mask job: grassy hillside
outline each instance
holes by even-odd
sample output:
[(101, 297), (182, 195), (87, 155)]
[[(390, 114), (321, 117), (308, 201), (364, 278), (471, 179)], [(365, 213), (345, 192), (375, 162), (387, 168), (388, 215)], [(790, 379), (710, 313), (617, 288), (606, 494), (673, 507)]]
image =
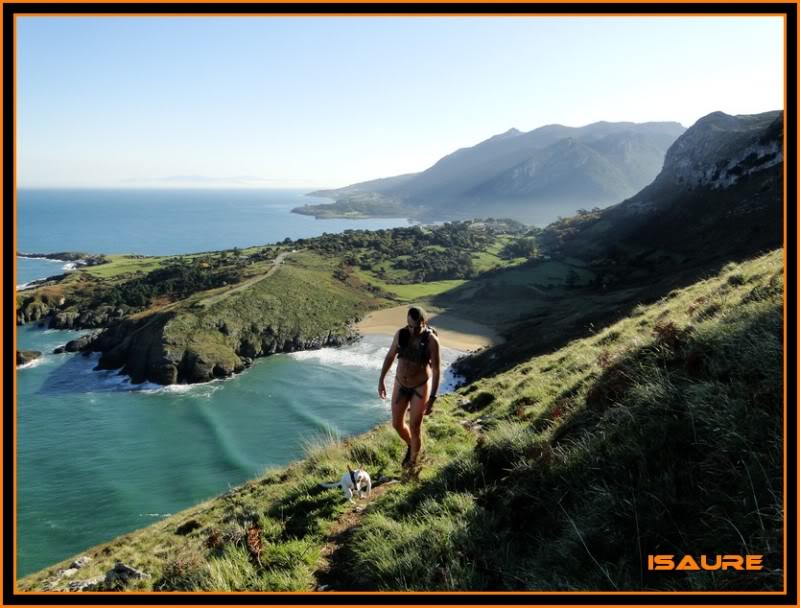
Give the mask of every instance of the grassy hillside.
[[(402, 445), (388, 425), (344, 442), (322, 439), (309, 447), (307, 458), (156, 524), (84, 552), (93, 560), (70, 578), (58, 574), (72, 559), (18, 581), (20, 590), (65, 589), (71, 581), (101, 578), (118, 559), (151, 575), (120, 588), (168, 590), (312, 590), (323, 584), (333, 589), (428, 590), (483, 590), (780, 589), (782, 582), (782, 408), (783, 252), (779, 250), (753, 260), (726, 266), (720, 274), (671, 293), (652, 305), (636, 307), (630, 316), (592, 336), (473, 383), (440, 400), (425, 426), (425, 464), (417, 478), (398, 482)], [(646, 571), (646, 555), (653, 553), (688, 554), (764, 554), (765, 569), (761, 572), (667, 573)], [(320, 490), (318, 483), (337, 479), (349, 464), (362, 464), (380, 484), (369, 501), (354, 508), (335, 490)], [(98, 582), (95, 588), (114, 588), (114, 583)]]
[(240, 282), (194, 293), (180, 300), (146, 312), (132, 315), (113, 326), (97, 339), (96, 349), (103, 352), (99, 364), (101, 368), (115, 369), (120, 367), (136, 381), (147, 380), (165, 383), (206, 381), (240, 371), (256, 357), (273, 353), (340, 344), (352, 337), (350, 324), (382, 302), (366, 290), (334, 277), (338, 262), (308, 252), (284, 252), (270, 262), (270, 271), (260, 268)]

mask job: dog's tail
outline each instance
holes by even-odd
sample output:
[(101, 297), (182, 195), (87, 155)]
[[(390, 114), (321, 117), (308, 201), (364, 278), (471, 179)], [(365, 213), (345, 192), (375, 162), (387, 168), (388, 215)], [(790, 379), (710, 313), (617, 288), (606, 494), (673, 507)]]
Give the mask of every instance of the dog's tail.
[(341, 482), (336, 482), (338, 483), (331, 483), (327, 484), (323, 483), (318, 485), (324, 488), (337, 488), (341, 487)]

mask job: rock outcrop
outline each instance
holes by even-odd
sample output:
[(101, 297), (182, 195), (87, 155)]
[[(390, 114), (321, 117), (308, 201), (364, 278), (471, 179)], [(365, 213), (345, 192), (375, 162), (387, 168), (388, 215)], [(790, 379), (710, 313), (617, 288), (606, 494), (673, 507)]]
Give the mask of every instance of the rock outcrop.
[(57, 312), (50, 317), (49, 326), (52, 329), (82, 329), (106, 327), (115, 321), (125, 316), (131, 309), (128, 307), (101, 306), (96, 308), (84, 311), (70, 310)]
[(18, 366), (25, 365), (41, 357), (42, 353), (38, 351), (32, 351), (26, 350), (24, 351), (16, 351), (16, 365)]
[(56, 572), (54, 577), (46, 582), (43, 586), (43, 591), (65, 591), (76, 592), (110, 590), (118, 590), (126, 586), (129, 581), (139, 579), (149, 579), (151, 575), (143, 571), (116, 560), (114, 566), (103, 575), (96, 576), (86, 579), (65, 581), (65, 579), (71, 579), (77, 575), (80, 570), (92, 562), (92, 558), (88, 556), (82, 556), (71, 563), (69, 567)]
[(74, 340), (69, 341), (64, 347), (64, 352), (80, 352), (89, 350), (99, 334), (95, 333), (91, 333), (80, 337)]
[(700, 119), (673, 144), (667, 152), (662, 173), (658, 178), (689, 188), (704, 186), (714, 189), (727, 188), (735, 184), (745, 176), (779, 164), (783, 161), (782, 144), (783, 118), (780, 110), (756, 115), (732, 116), (717, 111)]
[(29, 298), (23, 301), (21, 305), (18, 305), (16, 316), (16, 322), (18, 326), (29, 322), (35, 322), (48, 316), (54, 309), (53, 305), (40, 299)]
[(249, 367), (255, 358), (273, 354), (340, 346), (358, 339), (347, 323), (336, 329), (310, 335), (296, 328), (291, 329), (277, 327), (265, 322), (265, 327), (253, 323), (243, 331), (234, 331), (225, 325), (204, 326), (201, 322), (191, 329), (191, 333), (178, 336), (172, 333), (170, 323), (177, 321), (174, 313), (156, 313), (140, 319), (126, 319), (105, 330), (91, 342), (91, 349), (102, 353), (98, 365), (99, 369), (121, 369), (136, 383), (148, 381), (160, 384), (191, 383), (205, 382), (230, 376)]

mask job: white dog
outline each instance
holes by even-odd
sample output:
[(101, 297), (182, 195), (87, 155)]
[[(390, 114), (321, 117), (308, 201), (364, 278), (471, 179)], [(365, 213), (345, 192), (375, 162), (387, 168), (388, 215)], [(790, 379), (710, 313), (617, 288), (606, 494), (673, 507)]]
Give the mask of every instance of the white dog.
[(325, 488), (332, 488), (337, 487), (341, 488), (345, 499), (349, 500), (350, 502), (355, 503), (353, 499), (354, 492), (360, 497), (369, 496), (371, 489), (371, 479), (368, 473), (362, 469), (358, 469), (354, 471), (348, 467), (348, 472), (343, 474), (340, 482), (328, 484), (319, 484)]

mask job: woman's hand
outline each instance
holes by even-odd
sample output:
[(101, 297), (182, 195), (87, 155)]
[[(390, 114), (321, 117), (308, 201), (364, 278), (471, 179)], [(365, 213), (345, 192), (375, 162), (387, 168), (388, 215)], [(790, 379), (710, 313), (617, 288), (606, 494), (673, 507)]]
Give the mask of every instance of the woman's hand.
[(430, 415), (432, 412), (433, 407), (434, 403), (437, 398), (436, 396), (431, 396), (429, 399), (427, 407), (425, 411), (425, 415)]
[(384, 380), (380, 378), (378, 388), (378, 394), (381, 399), (386, 399), (387, 394)]

